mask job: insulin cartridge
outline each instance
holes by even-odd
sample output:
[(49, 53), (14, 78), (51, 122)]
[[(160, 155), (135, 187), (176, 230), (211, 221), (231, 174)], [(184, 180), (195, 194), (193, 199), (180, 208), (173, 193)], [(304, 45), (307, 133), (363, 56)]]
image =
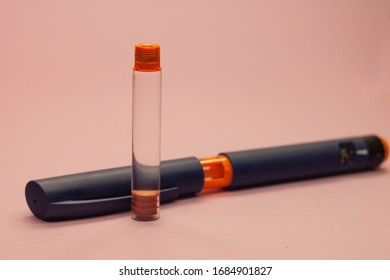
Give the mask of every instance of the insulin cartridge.
[(135, 61), (132, 79), (133, 83), (132, 90), (132, 174), (131, 183), (132, 203), (132, 218), (136, 220), (145, 221), (155, 220), (159, 218), (160, 194), (160, 149), (161, 127), (161, 94), (162, 76), (160, 64), (160, 46), (156, 44), (137, 44), (135, 47)]

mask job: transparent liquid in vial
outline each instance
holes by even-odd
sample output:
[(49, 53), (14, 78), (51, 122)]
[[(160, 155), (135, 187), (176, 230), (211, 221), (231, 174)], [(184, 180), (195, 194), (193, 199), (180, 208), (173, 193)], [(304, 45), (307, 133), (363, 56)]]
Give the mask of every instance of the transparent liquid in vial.
[(159, 199), (160, 191), (160, 145), (161, 123), (161, 71), (151, 72), (143, 72), (133, 71), (133, 127), (132, 146), (133, 150), (132, 159), (132, 215), (133, 219), (141, 221), (151, 221), (159, 218), (159, 209), (160, 203)]

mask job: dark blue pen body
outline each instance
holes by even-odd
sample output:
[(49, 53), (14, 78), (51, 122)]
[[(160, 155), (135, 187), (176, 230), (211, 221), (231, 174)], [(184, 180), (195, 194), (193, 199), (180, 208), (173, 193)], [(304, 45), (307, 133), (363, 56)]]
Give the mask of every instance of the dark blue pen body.
[(381, 140), (375, 136), (367, 136), (367, 137), (344, 139), (301, 144), (270, 148), (227, 153), (223, 153), (231, 162), (233, 170), (233, 182), (227, 189), (236, 189), (251, 186), (256, 186), (266, 184), (331, 175), (340, 174), (374, 168), (384, 160), (385, 152)]
[[(360, 171), (377, 167), (388, 155), (388, 145), (386, 141), (376, 136), (368, 136), (347, 139), (335, 140), (235, 152), (224, 153), (231, 165), (233, 176), (231, 183), (219, 187), (228, 186), (227, 189), (237, 189), (302, 179)], [(62, 220), (88, 217), (108, 214), (130, 210), (131, 204), (131, 168), (128, 166), (115, 168), (29, 181), (26, 186), (25, 192), (27, 204), (36, 217), (45, 220)], [(191, 196), (203, 190), (206, 178), (201, 162), (195, 157), (173, 160), (161, 162), (161, 203), (172, 201), (180, 197)], [(223, 169), (217, 168), (217, 177), (224, 173)]]

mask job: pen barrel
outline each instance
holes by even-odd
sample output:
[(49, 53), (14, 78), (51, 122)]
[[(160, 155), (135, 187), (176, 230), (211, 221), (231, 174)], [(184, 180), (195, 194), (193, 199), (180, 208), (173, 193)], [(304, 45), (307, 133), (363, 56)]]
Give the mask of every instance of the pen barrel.
[(222, 154), (227, 156), (231, 163), (233, 170), (233, 179), (231, 185), (226, 189), (237, 189), (247, 187), (309, 178), (353, 172), (377, 167), (385, 159), (385, 148), (380, 138), (376, 136), (361, 137), (318, 142), (270, 148), (224, 153)]

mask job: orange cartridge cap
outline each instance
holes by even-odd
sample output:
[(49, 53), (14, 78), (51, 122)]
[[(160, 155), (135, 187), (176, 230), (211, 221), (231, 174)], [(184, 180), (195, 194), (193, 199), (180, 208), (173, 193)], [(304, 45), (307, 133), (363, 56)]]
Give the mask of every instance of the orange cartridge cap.
[(141, 43), (143, 44), (137, 44), (135, 47), (135, 62), (134, 67), (133, 69), (137, 71), (148, 72), (159, 71), (161, 70), (160, 61), (160, 46), (157, 44)]

